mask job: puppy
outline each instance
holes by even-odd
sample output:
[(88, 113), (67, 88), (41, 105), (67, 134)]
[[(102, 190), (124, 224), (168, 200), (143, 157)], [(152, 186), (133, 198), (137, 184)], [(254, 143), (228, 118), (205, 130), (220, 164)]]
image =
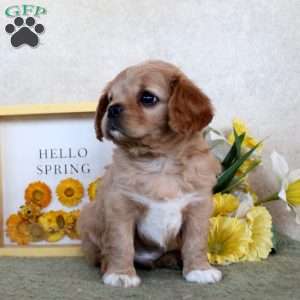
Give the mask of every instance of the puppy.
[(83, 208), (78, 224), (78, 229), (81, 235), (83, 251), (92, 264), (100, 263), (104, 283), (112, 286), (133, 287), (141, 283), (134, 267), (134, 262), (146, 265), (173, 251), (180, 250), (183, 266), (183, 276), (188, 282), (205, 283), (213, 283), (219, 281), (222, 276), (220, 271), (210, 266), (207, 259), (207, 240), (209, 221), (213, 208), (212, 189), (216, 182), (216, 176), (220, 170), (219, 164), (210, 152), (201, 132), (213, 119), (213, 109), (209, 98), (175, 66), (161, 61), (151, 61), (124, 69), (106, 87), (100, 99), (96, 113), (95, 124), (97, 138), (102, 141), (103, 137), (114, 142), (117, 146), (113, 154), (113, 162), (106, 170), (101, 188), (98, 192), (97, 199)]

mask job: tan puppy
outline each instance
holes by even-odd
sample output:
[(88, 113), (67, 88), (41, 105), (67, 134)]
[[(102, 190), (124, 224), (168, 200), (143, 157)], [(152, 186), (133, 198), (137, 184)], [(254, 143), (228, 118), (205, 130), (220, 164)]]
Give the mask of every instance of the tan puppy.
[(107, 169), (96, 201), (89, 204), (83, 209), (78, 225), (82, 240), (82, 249), (91, 263), (101, 263), (104, 284), (127, 287), (137, 286), (140, 282), (134, 267), (134, 261), (145, 264), (156, 260), (166, 253), (175, 250), (181, 250), (183, 265), (183, 276), (187, 281), (199, 283), (213, 283), (221, 280), (221, 272), (210, 266), (207, 260), (207, 242), (208, 226), (213, 207), (211, 198), (212, 192), (220, 166), (210, 152), (202, 136), (201, 130), (208, 125), (213, 116), (212, 106), (207, 96), (198, 88), (175, 66), (161, 61), (151, 61), (125, 69), (107, 85), (100, 100), (96, 114), (95, 126), (98, 139), (106, 138), (113, 141), (117, 146), (113, 155), (113, 162)]

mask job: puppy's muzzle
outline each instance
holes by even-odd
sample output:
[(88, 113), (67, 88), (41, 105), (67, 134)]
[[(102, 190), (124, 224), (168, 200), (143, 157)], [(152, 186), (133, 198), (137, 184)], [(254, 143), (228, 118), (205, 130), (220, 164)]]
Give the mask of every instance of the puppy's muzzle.
[(111, 105), (108, 109), (107, 116), (107, 128), (108, 132), (115, 131), (119, 131), (119, 132), (123, 131), (122, 128), (121, 124), (121, 120), (122, 112), (124, 111), (124, 107), (120, 104), (113, 104), (115, 105)]

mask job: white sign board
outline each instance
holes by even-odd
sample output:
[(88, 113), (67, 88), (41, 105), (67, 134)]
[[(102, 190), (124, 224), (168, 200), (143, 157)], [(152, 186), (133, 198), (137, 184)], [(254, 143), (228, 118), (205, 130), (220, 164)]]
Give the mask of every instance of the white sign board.
[[(41, 206), (41, 214), (45, 215), (51, 211), (62, 211), (67, 213), (81, 208), (84, 204), (90, 202), (88, 188), (91, 183), (103, 175), (105, 166), (110, 163), (112, 154), (112, 144), (108, 142), (100, 142), (95, 138), (93, 114), (71, 114), (69, 115), (55, 115), (9, 118), (2, 118), (1, 123), (0, 139), (1, 145), (1, 163), (2, 205), (2, 215), (4, 231), (3, 246), (18, 244), (14, 239), (14, 235), (23, 234), (22, 225), (17, 229), (18, 223), (23, 216), (20, 212), (20, 206), (33, 203), (27, 200), (26, 191), (30, 184), (33, 189), (38, 181), (47, 186), (51, 192), (51, 202), (45, 207)], [(66, 205), (60, 200), (57, 191), (58, 184), (67, 179), (78, 181), (83, 189), (82, 194), (76, 204)], [(38, 239), (34, 242), (31, 238), (23, 244), (30, 245), (46, 245), (50, 244), (65, 245), (72, 245), (80, 243), (78, 239), (70, 239), (67, 234), (62, 238)], [(35, 217), (35, 221), (28, 219), (26, 224), (33, 222), (43, 226), (40, 217)], [(51, 228), (51, 223), (43, 229), (55, 233), (56, 228)], [(11, 215), (18, 215), (11, 219), (8, 226), (7, 221)], [(34, 231), (41, 229), (34, 227)], [(60, 230), (64, 226), (60, 224)]]

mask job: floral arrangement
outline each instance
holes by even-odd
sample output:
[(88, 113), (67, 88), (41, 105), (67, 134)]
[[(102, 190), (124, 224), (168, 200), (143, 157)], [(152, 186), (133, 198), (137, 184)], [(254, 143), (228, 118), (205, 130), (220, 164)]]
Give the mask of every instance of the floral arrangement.
[[(29, 184), (25, 190), (24, 194), (25, 202), (16, 213), (9, 216), (6, 222), (7, 227), (6, 230), (8, 236), (12, 242), (15, 242), (19, 245), (27, 245), (34, 242), (45, 241), (52, 243), (56, 242), (62, 239), (66, 236), (72, 239), (79, 239), (79, 235), (76, 229), (76, 223), (81, 211), (77, 209), (67, 212), (63, 210), (57, 210), (43, 211), (50, 205), (52, 198), (52, 193), (50, 188), (45, 182), (37, 181)], [(67, 207), (73, 207), (78, 205), (82, 200), (84, 193), (84, 188), (82, 184), (79, 180), (72, 178), (67, 178), (60, 181), (56, 188), (56, 193), (58, 201), (63, 205)], [(88, 189), (88, 195), (91, 202), (96, 198), (96, 192), (101, 183), (101, 179), (99, 178), (90, 183)]]
[(276, 246), (276, 239), (272, 224), (272, 218), (269, 212), (263, 205), (266, 202), (274, 200), (282, 200), (286, 202), (287, 208), (294, 211), (296, 217), (296, 221), (300, 223), (300, 170), (290, 171), (284, 158), (274, 151), (271, 157), (273, 166), (273, 170), (280, 180), (281, 186), (280, 191), (275, 193), (264, 199), (259, 199), (257, 195), (249, 184), (249, 176), (252, 171), (262, 163), (262, 159), (261, 152), (263, 143), (256, 140), (250, 133), (245, 123), (238, 119), (234, 119), (233, 124), (233, 130), (227, 136), (216, 130), (209, 127), (205, 133), (205, 137), (215, 155), (222, 164), (222, 172), (219, 176), (214, 191), (213, 199), (214, 203), (214, 212), (210, 222), (210, 230), (208, 238), (208, 258), (211, 263), (216, 264), (227, 264), (244, 261), (259, 261), (266, 258)]
[(67, 236), (71, 239), (78, 239), (79, 236), (76, 230), (76, 223), (80, 213), (79, 209), (68, 212), (62, 210), (54, 211), (53, 210), (45, 212), (42, 211), (42, 207), (32, 203), (28, 204), (22, 205), (17, 213), (10, 215), (6, 222), (7, 228), (7, 234), (11, 241), (15, 242), (19, 245), (26, 245), (33, 242), (46, 241), (51, 242), (56, 242), (60, 240), (65, 236)]

